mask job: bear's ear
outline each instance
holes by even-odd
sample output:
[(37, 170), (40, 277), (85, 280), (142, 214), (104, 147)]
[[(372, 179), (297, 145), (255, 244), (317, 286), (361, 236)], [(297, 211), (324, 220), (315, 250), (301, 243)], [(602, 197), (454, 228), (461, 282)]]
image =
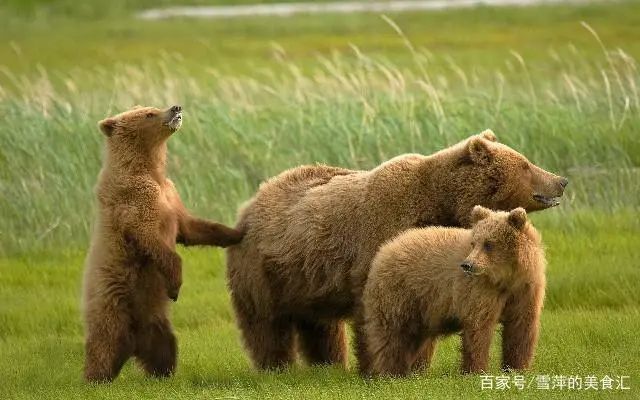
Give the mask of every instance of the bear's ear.
[(527, 216), (526, 212), (523, 208), (519, 207), (514, 209), (509, 213), (508, 220), (511, 225), (518, 230), (522, 230), (525, 225), (527, 221)]
[(479, 136), (475, 136), (470, 139), (468, 145), (468, 149), (469, 155), (471, 159), (474, 163), (483, 165), (490, 163), (493, 157), (493, 153), (487, 140)]
[(101, 121), (100, 121), (98, 125), (100, 129), (105, 136), (110, 137), (113, 133), (115, 129), (116, 125), (116, 120), (113, 118), (107, 118)]
[(473, 225), (479, 221), (480, 221), (489, 217), (492, 211), (489, 209), (479, 205), (476, 205), (473, 209), (471, 215), (471, 221)]
[(497, 142), (498, 141), (497, 137), (491, 129), (487, 129), (480, 133), (480, 137), (481, 136), (486, 139), (493, 142)]

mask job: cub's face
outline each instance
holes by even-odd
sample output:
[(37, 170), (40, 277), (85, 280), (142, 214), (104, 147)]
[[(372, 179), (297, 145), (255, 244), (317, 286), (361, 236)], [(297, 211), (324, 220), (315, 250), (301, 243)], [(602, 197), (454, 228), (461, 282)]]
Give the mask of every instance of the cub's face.
[(173, 106), (163, 110), (158, 108), (137, 106), (131, 110), (127, 111), (115, 116), (100, 121), (99, 126), (102, 132), (108, 137), (111, 142), (127, 143), (147, 146), (152, 147), (164, 142), (169, 136), (180, 128), (182, 124), (182, 106)]
[(507, 286), (512, 282), (519, 269), (518, 248), (524, 240), (528, 240), (525, 231), (525, 226), (527, 222), (527, 216), (524, 208), (518, 208), (510, 212), (495, 212), (480, 206), (475, 206), (472, 212), (472, 226), (471, 252), (460, 265), (464, 272), (472, 277), (479, 276), (486, 276), (489, 281), (496, 285)]

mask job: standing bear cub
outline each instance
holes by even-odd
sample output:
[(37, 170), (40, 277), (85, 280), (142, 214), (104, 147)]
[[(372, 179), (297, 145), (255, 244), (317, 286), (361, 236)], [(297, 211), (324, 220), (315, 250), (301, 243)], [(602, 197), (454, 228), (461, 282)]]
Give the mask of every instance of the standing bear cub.
[(226, 226), (192, 217), (184, 207), (173, 184), (165, 175), (166, 141), (182, 124), (182, 110), (178, 105), (165, 110), (148, 107), (138, 107), (100, 122), (99, 126), (106, 139), (106, 156), (96, 189), (99, 211), (85, 268), (83, 302), (86, 336), (85, 378), (89, 381), (109, 381), (116, 377), (125, 361), (134, 355), (147, 373), (154, 376), (169, 376), (175, 370), (177, 350), (176, 341), (167, 314), (167, 299), (177, 300), (181, 282), (181, 259), (175, 250), (176, 242), (186, 245), (213, 245), (225, 247), (239, 242), (242, 237), (241, 233)]
[[(232, 302), (246, 346), (256, 367), (264, 369), (283, 367), (295, 361), (297, 349), (312, 364), (347, 364), (345, 320), (353, 318), (356, 356), (360, 367), (367, 371), (368, 358), (363, 339), (363, 314), (361, 295), (369, 273), (372, 260), (381, 245), (407, 229), (429, 226), (469, 227), (471, 211), (476, 204), (497, 210), (510, 210), (521, 206), (529, 212), (556, 206), (568, 181), (533, 164), (521, 154), (498, 141), (492, 131), (485, 131), (429, 156), (410, 154), (398, 156), (371, 170), (359, 171), (322, 165), (302, 166), (286, 171), (262, 184), (254, 197), (240, 213), (237, 227), (246, 234), (240, 244), (229, 248), (227, 255), (227, 273)], [(419, 368), (423, 363), (418, 359), (414, 367)]]
[[(462, 372), (487, 371), (490, 344), (497, 324), (507, 322), (503, 334), (503, 368), (523, 369), (529, 367), (537, 340), (545, 287), (545, 260), (540, 237), (535, 228), (528, 222), (525, 210), (518, 208), (510, 212), (494, 212), (477, 205), (472, 212), (472, 229), (434, 227), (408, 230), (380, 248), (374, 260), (363, 295), (365, 311), (365, 335), (371, 362), (369, 371), (360, 371), (365, 374), (403, 376), (408, 374), (421, 349), (429, 348), (431, 352), (425, 361), (429, 363), (437, 337), (462, 330)], [(509, 301), (513, 304), (508, 310), (504, 307)]]

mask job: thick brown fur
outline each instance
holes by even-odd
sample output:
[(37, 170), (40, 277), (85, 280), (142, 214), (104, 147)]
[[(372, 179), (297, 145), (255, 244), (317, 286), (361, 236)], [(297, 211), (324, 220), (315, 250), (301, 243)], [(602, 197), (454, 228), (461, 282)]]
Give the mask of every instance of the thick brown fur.
[(83, 295), (83, 307), (86, 334), (85, 349), (85, 379), (89, 381), (109, 381), (115, 378), (125, 361), (134, 355), (146, 372), (153, 376), (169, 376), (175, 371), (177, 350), (176, 341), (168, 317), (167, 299), (177, 300), (182, 281), (181, 260), (175, 249), (176, 241), (187, 245), (206, 245), (227, 246), (239, 242), (243, 235), (236, 230), (217, 223), (205, 221), (191, 216), (183, 205), (173, 184), (165, 175), (166, 141), (180, 126), (182, 120), (181, 107), (175, 106), (165, 110), (148, 107), (138, 107), (100, 122), (99, 127), (106, 137), (106, 156), (96, 189), (99, 211), (85, 268)]
[(363, 295), (365, 314), (365, 336), (371, 362), (369, 370), (361, 373), (373, 375), (404, 376), (410, 373), (420, 349), (428, 346), (432, 355), (437, 338), (462, 330), (462, 372), (469, 373), (487, 371), (490, 345), (497, 324), (502, 321), (505, 325), (503, 336), (503, 369), (524, 369), (530, 366), (537, 341), (545, 288), (545, 259), (539, 234), (527, 220), (526, 212), (521, 207), (509, 212), (493, 212), (478, 205), (473, 212), (475, 223), (471, 230), (439, 227), (410, 229), (381, 247), (374, 260)]
[(540, 169), (517, 152), (497, 142), (494, 133), (486, 131), (430, 156), (411, 154), (397, 157), (370, 171), (357, 171), (321, 165), (298, 167), (287, 171), (262, 184), (257, 193), (241, 211), (237, 228), (246, 234), (241, 244), (228, 249), (228, 283), (236, 316), (247, 348), (257, 368), (275, 368), (287, 365), (295, 359), (296, 334), (303, 356), (315, 363), (336, 363), (345, 365), (347, 360), (343, 320), (353, 317), (355, 324), (355, 344), (359, 363), (366, 369), (367, 353), (362, 341), (362, 306), (360, 300), (372, 260), (380, 245), (406, 229), (421, 226), (439, 225), (468, 228), (470, 211), (477, 203), (493, 209), (508, 210), (521, 206), (530, 211), (544, 209), (554, 204), (550, 199), (562, 195), (566, 179)]

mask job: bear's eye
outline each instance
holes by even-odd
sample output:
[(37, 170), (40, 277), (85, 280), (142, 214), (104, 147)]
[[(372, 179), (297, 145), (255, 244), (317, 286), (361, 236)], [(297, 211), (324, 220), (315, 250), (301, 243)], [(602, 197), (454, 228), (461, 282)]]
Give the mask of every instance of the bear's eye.
[(152, 112), (150, 112), (146, 114), (146, 118), (151, 118), (155, 116), (156, 115)]
[(489, 242), (484, 242), (483, 247), (483, 248), (486, 252), (490, 252), (493, 248), (493, 244)]
[(525, 162), (522, 165), (522, 169), (525, 170), (529, 170), (530, 166), (529, 168), (529, 163)]

